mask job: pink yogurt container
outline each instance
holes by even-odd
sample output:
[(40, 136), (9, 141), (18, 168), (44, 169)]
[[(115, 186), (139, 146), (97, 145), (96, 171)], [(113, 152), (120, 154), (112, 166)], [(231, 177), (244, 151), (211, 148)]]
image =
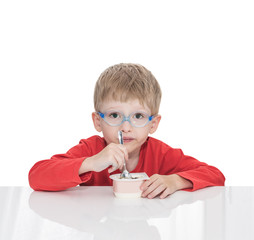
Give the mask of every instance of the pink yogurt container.
[(132, 175), (133, 179), (120, 179), (120, 175), (122, 174), (115, 174), (110, 176), (110, 177), (113, 181), (113, 191), (116, 197), (121, 198), (137, 198), (141, 197), (142, 192), (140, 188), (140, 187), (144, 181), (149, 179), (149, 178), (146, 173), (131, 173), (131, 177)]

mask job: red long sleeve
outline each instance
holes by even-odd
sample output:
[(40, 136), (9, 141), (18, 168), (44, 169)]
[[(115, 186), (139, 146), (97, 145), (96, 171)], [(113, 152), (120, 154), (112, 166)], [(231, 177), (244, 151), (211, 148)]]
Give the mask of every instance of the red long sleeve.
[(82, 163), (86, 158), (94, 155), (101, 151), (105, 147), (105, 143), (103, 139), (97, 136), (85, 140), (81, 140), (79, 144), (70, 149), (66, 154), (58, 154), (53, 156), (49, 159), (40, 161), (35, 164), (31, 169), (29, 173), (29, 181), (30, 185), (34, 190), (57, 191), (64, 190), (68, 188), (76, 186), (84, 182), (86, 182), (91, 178), (92, 174), (91, 172), (83, 174), (80, 177), (78, 173), (80, 167)]
[[(93, 136), (93, 137), (83, 140), (76, 146), (72, 148), (65, 154), (54, 155), (51, 159), (49, 159), (37, 162), (31, 169), (29, 173), (29, 182), (31, 187), (35, 190), (57, 191), (62, 190), (79, 185), (98, 186), (106, 186), (113, 185), (106, 168), (103, 172), (89, 172), (79, 176), (78, 173), (80, 166), (85, 159), (98, 153), (106, 146), (104, 139), (98, 136)], [(162, 142), (153, 138), (149, 137), (146, 142), (142, 145), (140, 152), (139, 161), (136, 167), (132, 172), (146, 172), (150, 176), (154, 174), (168, 175), (171, 174), (177, 174), (182, 177), (189, 180), (193, 183), (193, 189), (189, 189), (187, 190), (192, 191), (209, 186), (220, 186), (224, 185), (225, 179), (224, 175), (216, 168), (205, 163), (201, 162), (194, 158), (184, 155), (181, 149), (174, 149)], [(117, 170), (111, 174), (119, 173), (119, 170)]]
[[(141, 152), (142, 156), (141, 156), (137, 167), (143, 164), (143, 168), (148, 175), (150, 176), (157, 173), (162, 175), (177, 174), (185, 179), (190, 180), (193, 184), (193, 188), (187, 191), (192, 191), (206, 187), (211, 186), (223, 186), (225, 181), (225, 177), (218, 169), (203, 162), (201, 162), (194, 158), (183, 154), (182, 149), (175, 149), (162, 142), (158, 140), (153, 138), (149, 138), (149, 139), (143, 147), (145, 148)], [(141, 168), (136, 171), (142, 170)], [(144, 160), (142, 163), (142, 158)]]
[(174, 172), (180, 176), (192, 182), (193, 184), (193, 189), (187, 189), (193, 191), (210, 186), (223, 186), (225, 181), (225, 177), (224, 176), (218, 169), (203, 162), (200, 162), (194, 158), (183, 154), (182, 150), (178, 149), (179, 150), (174, 150), (179, 152), (179, 156), (178, 160), (176, 159)]

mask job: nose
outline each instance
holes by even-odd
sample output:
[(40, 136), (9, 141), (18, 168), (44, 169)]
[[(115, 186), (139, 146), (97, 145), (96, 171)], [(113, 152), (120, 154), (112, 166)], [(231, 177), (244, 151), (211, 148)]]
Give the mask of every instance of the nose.
[(129, 121), (127, 120), (125, 120), (120, 126), (120, 130), (124, 132), (129, 132), (132, 128), (132, 127)]

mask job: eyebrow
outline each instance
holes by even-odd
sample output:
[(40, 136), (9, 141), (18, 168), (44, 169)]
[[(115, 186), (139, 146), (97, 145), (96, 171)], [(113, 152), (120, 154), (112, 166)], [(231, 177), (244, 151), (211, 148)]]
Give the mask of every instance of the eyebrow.
[[(151, 115), (150, 110), (148, 113), (146, 110), (142, 109), (143, 110), (138, 110), (132, 111), (128, 114), (126, 116), (131, 114), (134, 113), (142, 112), (148, 114), (150, 116)], [(105, 111), (104, 110), (104, 114), (106, 112), (115, 112), (113, 111), (117, 112), (120, 112), (124, 114), (123, 111), (115, 109), (109, 109)]]

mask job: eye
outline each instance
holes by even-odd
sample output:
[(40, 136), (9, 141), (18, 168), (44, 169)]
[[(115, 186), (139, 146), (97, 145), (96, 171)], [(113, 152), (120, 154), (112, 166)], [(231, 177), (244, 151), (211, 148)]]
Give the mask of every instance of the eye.
[(134, 118), (139, 120), (145, 118), (146, 116), (144, 114), (140, 113), (135, 113), (134, 116)]
[(116, 112), (113, 112), (109, 114), (109, 117), (115, 119), (120, 117), (121, 115), (120, 114)]

